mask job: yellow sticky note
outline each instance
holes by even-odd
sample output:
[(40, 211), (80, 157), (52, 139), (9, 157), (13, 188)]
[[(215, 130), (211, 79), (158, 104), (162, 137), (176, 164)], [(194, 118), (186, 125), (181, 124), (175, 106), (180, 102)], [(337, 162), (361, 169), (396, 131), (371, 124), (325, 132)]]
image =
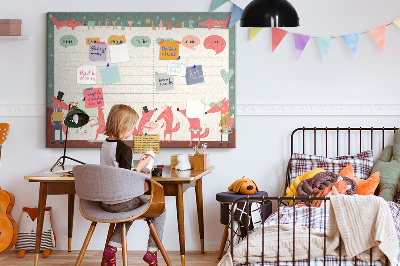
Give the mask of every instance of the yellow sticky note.
[(134, 135), (134, 153), (144, 153), (148, 151), (148, 150), (152, 150), (155, 153), (159, 153), (160, 149), (159, 135)]
[(160, 44), (160, 55), (159, 59), (162, 60), (178, 60), (179, 56), (179, 42), (171, 41), (161, 41)]

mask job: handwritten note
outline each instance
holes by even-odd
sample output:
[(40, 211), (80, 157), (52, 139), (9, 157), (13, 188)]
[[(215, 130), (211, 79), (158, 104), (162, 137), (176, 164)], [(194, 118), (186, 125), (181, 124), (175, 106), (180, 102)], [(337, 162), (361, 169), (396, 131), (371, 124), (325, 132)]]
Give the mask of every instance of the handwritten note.
[(107, 61), (107, 44), (103, 43), (90, 43), (89, 48), (89, 59), (93, 61)]
[(110, 65), (112, 66), (100, 68), (103, 84), (106, 85), (114, 83), (121, 81), (121, 79), (118, 66), (116, 65)]
[(161, 41), (160, 44), (160, 54), (159, 59), (162, 60), (178, 60), (179, 56), (179, 42), (171, 41)]
[(156, 81), (156, 90), (164, 91), (169, 90), (173, 90), (174, 88), (174, 77), (165, 73), (156, 73), (156, 77), (155, 75)]
[(187, 85), (191, 85), (204, 82), (204, 79), (202, 67), (201, 65), (196, 65), (192, 67), (187, 67), (186, 72), (186, 77)]
[(159, 135), (134, 135), (134, 153), (144, 153), (148, 151), (148, 150), (152, 150), (155, 153), (159, 153), (160, 148), (159, 139)]
[(96, 84), (96, 66), (90, 65), (85, 65), (78, 68), (77, 69), (77, 84)]
[(183, 59), (182, 58), (178, 60), (169, 60), (167, 74), (172, 75), (180, 76), (184, 76), (186, 75), (186, 71), (187, 59)]
[(82, 91), (84, 92), (85, 102), (85, 108), (91, 108), (104, 106), (104, 102), (102, 88), (89, 88)]
[(110, 45), (109, 47), (110, 51), (111, 63), (115, 63), (128, 62), (130, 58), (129, 59), (128, 47), (126, 43), (123, 44), (114, 45)]

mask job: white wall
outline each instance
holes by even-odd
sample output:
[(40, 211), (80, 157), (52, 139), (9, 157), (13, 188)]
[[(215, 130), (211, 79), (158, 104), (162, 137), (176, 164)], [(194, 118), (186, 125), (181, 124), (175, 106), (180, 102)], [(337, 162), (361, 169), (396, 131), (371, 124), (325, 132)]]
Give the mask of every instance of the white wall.
[[(282, 192), (284, 184), (284, 174), (289, 154), (289, 135), (294, 128), (304, 126), (398, 126), (398, 101), (399, 97), (397, 68), (400, 51), (400, 29), (393, 25), (387, 28), (386, 55), (382, 54), (368, 35), (362, 35), (356, 59), (352, 58), (343, 41), (339, 39), (334, 40), (327, 62), (323, 63), (315, 40), (311, 40), (299, 61), (297, 61), (292, 36), (288, 35), (272, 55), (269, 29), (263, 29), (251, 43), (247, 42), (249, 29), (237, 27), (237, 105), (241, 111), (253, 104), (264, 106), (266, 111), (257, 116), (250, 112), (237, 112), (237, 148), (226, 150), (210, 150), (212, 163), (217, 169), (203, 180), (205, 219), (205, 250), (218, 250), (223, 228), (219, 223), (219, 206), (215, 199), (215, 194), (226, 189), (236, 179), (244, 175), (255, 180), (260, 188), (275, 196)], [(0, 12), (0, 18), (21, 18), (23, 22), (23, 33), (31, 38), (27, 41), (0, 41), (0, 122), (10, 123), (10, 136), (3, 146), (0, 173), (0, 187), (15, 194), (16, 202), (12, 214), (18, 222), (23, 206), (33, 207), (37, 205), (39, 184), (25, 182), (23, 175), (48, 167), (62, 154), (62, 149), (45, 149), (45, 118), (44, 114), (46, 78), (46, 12), (55, 11), (99, 11), (147, 11), (151, 12), (178, 11), (208, 12), (212, 1), (178, 0), (144, 0), (84, 1), (21, 0), (3, 2)], [(315, 35), (338, 35), (364, 31), (390, 22), (400, 16), (400, 2), (387, 0), (377, 1), (354, 0), (349, 2), (343, 0), (329, 1), (303, 0), (292, 2), (300, 15), (302, 27), (287, 29), (291, 32)], [(59, 249), (67, 249), (67, 196), (48, 196), (47, 205), (53, 207), (52, 218)], [(186, 250), (199, 250), (198, 232), (194, 189), (190, 189), (184, 194)], [(167, 218), (163, 242), (168, 250), (179, 250), (174, 198), (167, 198)], [(128, 237), (128, 248), (134, 250), (145, 250), (147, 241), (147, 225), (143, 222), (136, 222)], [(76, 203), (73, 242), (73, 249), (80, 249), (89, 225), (80, 215)], [(89, 163), (99, 163), (99, 149), (68, 149), (68, 155)], [(108, 227), (99, 224), (88, 249), (102, 249)], [(157, 164), (167, 164), (171, 154), (192, 151), (188, 149), (164, 149), (157, 158)], [(347, 105), (356, 107), (349, 113), (330, 113), (322, 105), (341, 107)], [(308, 115), (295, 114), (294, 105), (311, 105)], [(232, 6), (228, 3), (217, 11), (230, 11)], [(364, 107), (371, 104), (379, 105), (376, 112)], [(277, 111), (269, 112), (268, 104), (277, 106)], [(384, 107), (389, 104), (395, 107), (395, 113)], [(25, 111), (33, 106), (33, 112)]]

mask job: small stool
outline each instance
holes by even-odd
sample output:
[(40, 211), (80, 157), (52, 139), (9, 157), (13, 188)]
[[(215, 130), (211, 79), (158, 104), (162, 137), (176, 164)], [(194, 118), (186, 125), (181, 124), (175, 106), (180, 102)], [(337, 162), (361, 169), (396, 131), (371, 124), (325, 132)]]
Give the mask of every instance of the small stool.
[[(218, 255), (218, 259), (222, 259), (222, 254), (224, 250), (228, 235), (230, 216), (230, 205), (238, 199), (243, 197), (247, 197), (247, 195), (240, 194), (232, 191), (228, 191), (226, 192), (221, 192), (216, 194), (216, 200), (221, 203), (220, 206), (220, 223), (225, 225), (225, 227)], [(264, 203), (264, 209), (262, 210), (264, 213), (264, 222), (267, 217), (272, 213), (272, 204), (269, 200)], [(248, 195), (250, 197), (249, 202), (260, 202), (257, 200), (251, 200), (251, 198), (260, 197), (265, 196), (263, 197), (268, 197), (268, 193), (265, 191), (259, 191), (252, 195)], [(247, 200), (242, 200), (245, 201)]]

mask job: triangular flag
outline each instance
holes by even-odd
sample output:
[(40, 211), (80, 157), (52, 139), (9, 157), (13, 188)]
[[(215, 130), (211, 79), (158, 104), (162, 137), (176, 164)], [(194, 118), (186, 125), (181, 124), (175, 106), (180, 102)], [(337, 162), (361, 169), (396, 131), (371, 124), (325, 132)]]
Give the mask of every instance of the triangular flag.
[(236, 22), (240, 20), (241, 18), (241, 14), (242, 16), (243, 9), (242, 9), (236, 5), (234, 4), (233, 3), (233, 7), (230, 21), (229, 26), (230, 29), (234, 24), (235, 26)]
[(395, 23), (400, 29), (400, 18), (399, 18), (395, 20), (392, 22)]
[(229, 0), (214, 0), (212, 5), (210, 13), (211, 12), (213, 12), (214, 11), (222, 5), (228, 1)]
[(330, 49), (330, 48), (333, 38), (329, 36), (330, 37), (318, 37), (317, 40), (318, 45), (322, 56), (323, 57), (323, 61), (325, 61), (328, 53)]
[(277, 28), (273, 27), (271, 28), (272, 30), (272, 53), (280, 43), (287, 33), (287, 31)]
[(302, 53), (310, 38), (310, 36), (293, 33), (295, 45), (297, 55), (297, 59), (299, 59)]
[(384, 54), (385, 50), (385, 39), (386, 31), (386, 27), (385, 25), (369, 30), (368, 32), (369, 34), (381, 50)]
[(351, 53), (355, 59), (355, 57), (357, 51), (359, 40), (360, 34), (358, 33), (354, 33), (356, 34), (346, 35), (342, 36), (342, 37)]
[(264, 28), (260, 27), (255, 27), (257, 28), (252, 28), (250, 29), (250, 33), (249, 42)]

